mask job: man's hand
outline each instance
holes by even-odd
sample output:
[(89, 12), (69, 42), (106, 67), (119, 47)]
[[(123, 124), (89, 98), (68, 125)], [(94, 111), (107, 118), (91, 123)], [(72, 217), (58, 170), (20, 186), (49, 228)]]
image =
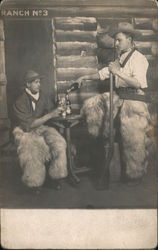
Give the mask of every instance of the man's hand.
[(80, 85), (78, 86), (79, 88), (83, 85), (82, 84), (84, 78), (82, 77), (80, 77), (76, 80), (74, 81), (76, 82)]
[(108, 68), (110, 72), (114, 74), (115, 75), (117, 75), (120, 70), (120, 65), (118, 61), (114, 61), (116, 62), (112, 62), (110, 63)]
[(56, 109), (49, 113), (50, 114), (50, 118), (54, 118), (59, 116), (60, 111), (59, 108), (56, 108)]

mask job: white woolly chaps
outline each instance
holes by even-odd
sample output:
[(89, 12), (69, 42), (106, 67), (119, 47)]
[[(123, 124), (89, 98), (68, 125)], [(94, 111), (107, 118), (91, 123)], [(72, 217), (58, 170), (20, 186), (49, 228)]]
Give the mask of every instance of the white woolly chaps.
[(16, 127), (13, 131), (14, 136), (17, 147), (17, 152), (20, 164), (23, 171), (22, 181), (29, 187), (39, 187), (44, 183), (46, 175), (46, 170), (45, 163), (50, 161), (49, 168), (49, 174), (52, 179), (56, 179), (63, 178), (67, 176), (67, 167), (66, 148), (66, 144), (65, 140), (54, 128), (42, 125), (38, 128), (33, 130), (30, 132), (24, 132), (20, 127)]
[[(114, 119), (119, 110), (120, 127), (119, 129), (121, 134), (122, 142), (122, 154), (121, 156), (125, 164), (126, 168), (126, 175), (131, 178), (138, 178), (143, 176), (146, 172), (148, 163), (147, 158), (148, 153), (147, 146), (148, 142), (147, 133), (148, 128), (149, 130), (150, 117), (146, 103), (138, 101), (126, 100), (120, 99), (118, 95), (114, 91), (113, 100), (113, 104), (114, 106), (113, 111), (113, 115)], [(109, 124), (110, 106), (109, 93), (105, 93), (103, 94), (99, 94), (86, 100), (82, 108), (81, 113), (85, 118), (87, 123), (89, 133), (96, 138), (101, 135), (103, 135), (105, 139), (109, 137)]]

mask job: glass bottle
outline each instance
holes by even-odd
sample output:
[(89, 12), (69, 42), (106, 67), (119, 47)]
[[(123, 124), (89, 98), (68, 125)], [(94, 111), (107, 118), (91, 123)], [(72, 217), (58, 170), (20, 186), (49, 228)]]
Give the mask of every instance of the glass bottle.
[(69, 90), (68, 88), (67, 93), (72, 92), (70, 91), (74, 91), (78, 89), (79, 89), (79, 83), (78, 82), (74, 82), (74, 83), (70, 85)]
[(65, 97), (66, 99), (66, 112), (67, 114), (71, 114), (72, 112), (71, 105), (71, 101), (70, 101), (68, 93), (67, 93)]
[(56, 105), (60, 112), (61, 114), (62, 110), (62, 102), (61, 98), (59, 94), (57, 94), (57, 98)]

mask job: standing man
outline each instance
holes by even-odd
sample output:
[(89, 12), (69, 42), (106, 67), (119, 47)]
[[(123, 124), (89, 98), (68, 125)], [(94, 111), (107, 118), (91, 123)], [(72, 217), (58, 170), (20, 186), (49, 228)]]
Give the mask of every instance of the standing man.
[[(118, 114), (120, 126), (119, 125), (119, 130), (121, 137), (120, 143), (120, 147), (121, 159), (122, 167), (125, 168), (125, 172), (122, 176), (124, 180), (133, 185), (139, 183), (143, 176), (147, 170), (147, 163), (146, 138), (146, 133), (148, 126), (150, 118), (148, 111), (147, 104), (145, 101), (144, 90), (148, 87), (147, 82), (146, 75), (148, 67), (148, 62), (145, 56), (136, 49), (134, 45), (134, 40), (139, 34), (133, 27), (130, 23), (124, 22), (118, 23), (118, 28), (114, 30), (112, 35), (115, 39), (115, 46), (118, 53), (118, 57), (115, 61), (110, 63), (109, 66), (102, 69), (95, 74), (82, 76), (77, 80), (81, 86), (82, 81), (86, 79), (98, 79), (103, 80), (109, 77), (110, 71), (115, 77), (115, 81), (116, 93), (120, 99), (120, 106)], [(87, 110), (89, 108), (87, 102)]]
[(13, 132), (17, 146), (17, 151), (21, 168), (22, 168), (23, 172), (22, 180), (24, 184), (33, 190), (38, 188), (43, 185), (46, 175), (46, 169), (45, 162), (49, 163), (49, 175), (51, 178), (54, 185), (57, 189), (60, 189), (60, 186), (57, 180), (63, 178), (67, 176), (66, 144), (65, 139), (57, 132), (55, 128), (45, 125), (46, 122), (58, 116), (58, 109), (50, 109), (48, 104), (49, 98), (42, 92), (40, 87), (41, 85), (40, 81), (41, 77), (39, 74), (32, 70), (29, 70), (25, 76), (25, 86), (23, 94), (16, 100), (14, 107), (14, 111), (17, 122), (17, 126)]

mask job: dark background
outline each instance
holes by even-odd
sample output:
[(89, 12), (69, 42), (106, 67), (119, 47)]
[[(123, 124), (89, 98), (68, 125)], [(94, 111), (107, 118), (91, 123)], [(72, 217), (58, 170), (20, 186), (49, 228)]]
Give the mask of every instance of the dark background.
[(12, 123), (14, 119), (12, 109), (13, 104), (20, 93), (23, 87), (23, 78), (26, 71), (30, 69), (34, 70), (46, 77), (42, 81), (42, 89), (48, 93), (53, 99), (53, 64), (52, 43), (51, 28), (51, 24), (50, 20), (13, 20), (6, 20), (4, 24), (5, 32), (5, 46), (6, 64), (7, 86), (7, 93), (8, 109), (9, 117)]

